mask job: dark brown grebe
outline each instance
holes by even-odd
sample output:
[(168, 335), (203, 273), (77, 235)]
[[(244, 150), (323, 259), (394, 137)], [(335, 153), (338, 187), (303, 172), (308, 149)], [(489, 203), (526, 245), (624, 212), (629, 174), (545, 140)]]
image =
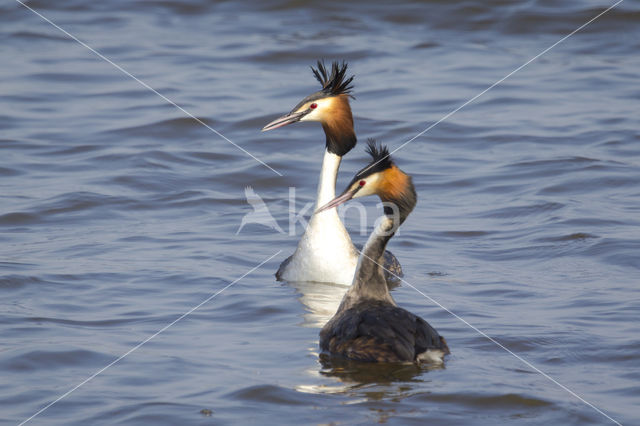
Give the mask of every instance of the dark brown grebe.
[(388, 242), (413, 209), (417, 201), (416, 194), (411, 178), (394, 164), (386, 147), (377, 148), (374, 141), (370, 141), (367, 150), (374, 160), (358, 173), (343, 193), (318, 210), (325, 211), (354, 198), (377, 194), (385, 204), (385, 214), (369, 238), (360, 256), (352, 284), (343, 299), (336, 313), (320, 332), (320, 347), (323, 353), (359, 361), (380, 362), (443, 362), (443, 358), (449, 351), (446, 341), (426, 321), (404, 309), (397, 306), (390, 294), (385, 281), (382, 265), (382, 257)]

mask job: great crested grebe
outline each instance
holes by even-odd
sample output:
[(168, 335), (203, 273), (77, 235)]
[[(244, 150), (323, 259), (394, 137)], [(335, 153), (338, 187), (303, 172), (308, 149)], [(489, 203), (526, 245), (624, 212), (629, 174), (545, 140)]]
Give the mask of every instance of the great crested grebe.
[[(349, 100), (354, 76), (346, 77), (347, 63), (333, 62), (330, 75), (322, 62), (318, 60), (317, 69), (312, 68), (313, 74), (322, 86), (321, 90), (306, 97), (295, 106), (291, 112), (267, 124), (261, 131), (271, 130), (300, 121), (317, 121), (321, 123), (326, 136), (326, 147), (321, 170), (317, 194), (316, 209), (334, 198), (337, 175), (342, 157), (352, 149), (357, 142)], [(345, 285), (351, 284), (358, 260), (358, 253), (335, 209), (313, 215), (294, 253), (281, 264), (276, 274), (277, 279), (292, 282), (327, 282)], [(385, 252), (385, 267), (398, 276), (402, 276), (402, 271), (399, 263), (391, 253)], [(391, 274), (386, 274), (389, 285), (398, 285), (398, 280)]]
[(383, 253), (389, 240), (414, 208), (417, 198), (411, 178), (399, 169), (393, 162), (386, 147), (377, 148), (374, 141), (369, 141), (367, 152), (373, 157), (373, 162), (357, 173), (343, 194), (321, 207), (320, 211), (331, 209), (353, 198), (376, 194), (385, 203), (385, 214), (369, 238), (360, 256), (352, 285), (347, 291), (336, 313), (320, 331), (320, 347), (323, 353), (358, 361), (379, 362), (422, 362), (441, 363), (449, 350), (445, 339), (423, 319), (396, 305), (387, 287), (381, 265)]

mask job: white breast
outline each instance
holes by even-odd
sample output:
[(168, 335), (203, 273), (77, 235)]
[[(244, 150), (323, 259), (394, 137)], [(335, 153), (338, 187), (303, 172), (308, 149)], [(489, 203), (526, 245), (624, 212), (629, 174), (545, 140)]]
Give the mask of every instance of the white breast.
[(335, 283), (348, 286), (352, 283), (358, 259), (357, 253), (346, 230), (335, 209), (331, 209), (320, 213), (313, 216), (291, 260), (282, 274), (282, 279), (289, 281), (306, 281)]

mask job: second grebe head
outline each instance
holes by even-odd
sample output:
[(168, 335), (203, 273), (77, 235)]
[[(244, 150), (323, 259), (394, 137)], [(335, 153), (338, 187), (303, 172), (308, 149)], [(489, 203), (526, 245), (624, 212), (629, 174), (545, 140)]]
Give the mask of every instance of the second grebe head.
[(371, 163), (362, 169), (356, 174), (343, 193), (316, 211), (320, 212), (335, 207), (351, 199), (371, 195), (378, 195), (382, 201), (395, 204), (399, 208), (401, 223), (415, 207), (417, 200), (415, 189), (411, 177), (397, 167), (390, 156), (388, 149), (384, 146), (377, 147), (375, 141), (370, 139), (366, 150), (372, 157)]

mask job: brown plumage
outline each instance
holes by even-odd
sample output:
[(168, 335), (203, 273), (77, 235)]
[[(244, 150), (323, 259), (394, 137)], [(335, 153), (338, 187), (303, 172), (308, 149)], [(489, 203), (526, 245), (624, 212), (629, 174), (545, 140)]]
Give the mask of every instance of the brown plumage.
[(354, 129), (352, 113), (348, 99), (348, 95), (344, 94), (340, 94), (333, 98), (327, 109), (322, 113), (323, 121), (321, 123), (326, 136), (326, 146), (329, 151), (338, 155), (344, 155), (354, 147), (357, 141)]
[(365, 300), (355, 305), (331, 319), (323, 328), (320, 333), (320, 346), (322, 351), (337, 356), (353, 360), (367, 362), (415, 362), (420, 354), (428, 350), (440, 350), (445, 354), (449, 354), (449, 349), (444, 339), (426, 321), (404, 309), (381, 301), (375, 301)]

